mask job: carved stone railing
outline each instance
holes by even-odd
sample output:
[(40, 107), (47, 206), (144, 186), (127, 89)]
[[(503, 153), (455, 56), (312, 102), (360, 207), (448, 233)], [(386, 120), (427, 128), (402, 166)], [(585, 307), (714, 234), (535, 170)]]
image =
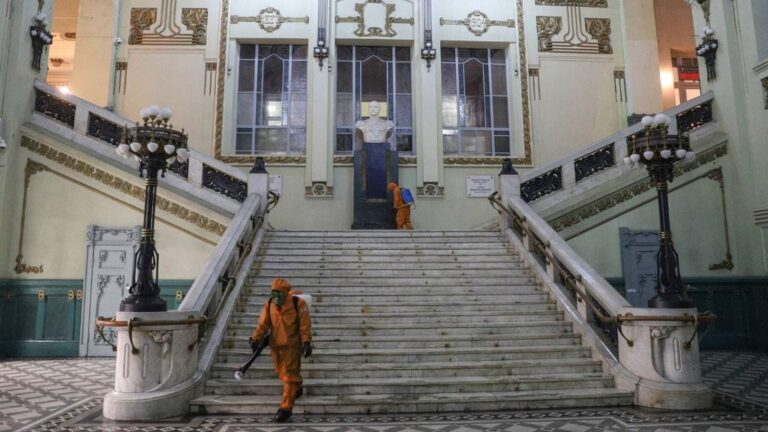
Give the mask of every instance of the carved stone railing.
[(614, 378), (618, 388), (634, 392), (636, 405), (672, 409), (699, 409), (711, 406), (712, 394), (701, 378), (697, 336), (698, 324), (712, 319), (711, 314), (699, 314), (695, 309), (656, 309), (634, 308), (602, 277), (584, 260), (554, 230), (519, 194), (521, 180), (515, 175), (502, 175), (501, 180), (501, 197), (496, 193), (489, 198), (502, 217), (502, 227), (510, 243), (520, 251), (522, 256), (555, 298), (581, 337), (584, 344), (591, 347), (603, 362), (604, 367)]
[[(144, 321), (152, 322), (142, 334), (130, 333), (131, 327), (118, 328), (117, 378), (114, 391), (105, 396), (103, 416), (116, 420), (145, 420), (179, 416), (188, 412), (190, 400), (202, 393), (204, 384), (214, 362), (217, 350), (224, 337), (227, 321), (237, 302), (265, 233), (265, 218), (270, 209), (276, 204), (279, 197), (268, 192), (268, 174), (250, 174), (248, 184), (250, 191), (199, 275), (177, 311), (157, 313), (117, 313), (116, 322), (134, 323), (133, 328)], [(163, 329), (159, 324), (164, 320), (177, 326), (173, 329)], [(203, 320), (208, 326), (198, 333), (196, 325)], [(148, 352), (136, 352), (143, 349)]]
[[(602, 181), (590, 181), (598, 174), (608, 171), (622, 171), (627, 169), (623, 160), (627, 153), (627, 138), (642, 132), (643, 126), (638, 123), (598, 141), (594, 144), (579, 150), (560, 160), (527, 172), (520, 176), (521, 184), (521, 196), (526, 202), (533, 203), (535, 208), (539, 210), (552, 204), (562, 201), (562, 197), (569, 197), (592, 189), (601, 185)], [(674, 120), (669, 133), (690, 133), (714, 121), (712, 106), (715, 97), (711, 91), (699, 97), (664, 112)], [(612, 179), (611, 175), (605, 175), (601, 180)], [(695, 150), (696, 140), (692, 138), (692, 144)], [(544, 201), (552, 196), (546, 204), (539, 201)], [(613, 176), (622, 174), (617, 172)]]
[[(35, 107), (30, 124), (61, 135), (66, 143), (75, 145), (79, 150), (89, 153), (122, 169), (138, 169), (138, 163), (133, 160), (126, 160), (117, 155), (113, 148), (122, 142), (124, 128), (135, 122), (74, 96), (62, 94), (57, 89), (37, 80), (35, 84)], [(190, 149), (189, 161), (177, 161), (170, 165), (169, 171), (180, 178), (181, 182), (173, 180), (174, 175), (161, 180), (161, 183), (178, 192), (194, 195), (193, 199), (231, 217), (246, 198), (247, 194), (247, 174), (238, 169)], [(212, 198), (205, 190), (214, 192), (220, 198)]]

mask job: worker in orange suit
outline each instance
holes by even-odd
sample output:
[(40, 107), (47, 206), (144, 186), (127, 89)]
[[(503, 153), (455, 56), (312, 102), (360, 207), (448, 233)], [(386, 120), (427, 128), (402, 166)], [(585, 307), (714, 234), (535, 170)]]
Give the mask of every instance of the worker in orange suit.
[(280, 406), (274, 418), (278, 422), (285, 422), (291, 415), (295, 400), (303, 394), (302, 379), (300, 374), (302, 353), (305, 358), (310, 356), (312, 352), (311, 341), (311, 325), (309, 309), (306, 303), (302, 298), (291, 296), (291, 285), (286, 279), (276, 278), (272, 283), (272, 289), (270, 298), (263, 306), (257, 326), (249, 339), (251, 346), (254, 351), (265, 348), (260, 345), (265, 336), (269, 333), (269, 344), (276, 373), (283, 384), (283, 390)]
[(401, 193), (400, 187), (394, 183), (388, 183), (388, 188), (392, 190), (394, 199), (393, 206), (396, 210), (396, 216), (395, 214), (397, 229), (404, 229), (413, 230), (410, 215), (410, 206), (404, 203)]

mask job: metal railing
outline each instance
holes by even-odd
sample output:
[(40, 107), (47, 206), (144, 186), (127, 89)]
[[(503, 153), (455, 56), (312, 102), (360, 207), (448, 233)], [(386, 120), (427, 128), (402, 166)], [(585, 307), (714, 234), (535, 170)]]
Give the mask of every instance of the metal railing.
[[(618, 336), (622, 336), (630, 347), (634, 342), (627, 338), (621, 330), (622, 323), (632, 321), (668, 321), (689, 322), (698, 327), (698, 323), (709, 323), (717, 317), (708, 312), (693, 315), (683, 314), (675, 316), (646, 316), (627, 313), (625, 309), (633, 307), (614, 288), (571, 248), (563, 238), (520, 197), (514, 196), (508, 197), (505, 204), (496, 192), (489, 197), (490, 204), (501, 214), (509, 217), (510, 230), (546, 270), (554, 282), (566, 288), (572, 308), (582, 311), (582, 316), (597, 333), (608, 337), (611, 343), (610, 350), (616, 352)], [(687, 341), (686, 347), (690, 347), (691, 341)], [(578, 304), (583, 304), (586, 308), (581, 308)]]
[[(638, 123), (615, 133), (598, 141), (594, 144), (574, 152), (562, 159), (529, 171), (520, 176), (520, 195), (525, 202), (533, 202), (553, 193), (572, 190), (581, 185), (583, 181), (597, 174), (613, 168), (621, 168), (624, 164), (623, 159), (627, 154), (627, 138), (642, 132), (643, 126)], [(676, 134), (689, 133), (713, 121), (713, 109), (714, 93), (711, 91), (664, 112), (673, 120), (669, 133)]]
[[(55, 88), (41, 81), (36, 81), (34, 111), (77, 133), (97, 140), (106, 146), (115, 147), (121, 143), (124, 129), (136, 122), (120, 116), (104, 108), (99, 107), (85, 100), (69, 94), (63, 94)], [(176, 162), (169, 167), (169, 171), (195, 186), (211, 191), (238, 203), (244, 202), (247, 196), (247, 173), (191, 149), (189, 161)], [(116, 153), (102, 152), (100, 157), (109, 156), (117, 166), (125, 166), (125, 162)], [(130, 161), (130, 165), (139, 166), (134, 161)]]

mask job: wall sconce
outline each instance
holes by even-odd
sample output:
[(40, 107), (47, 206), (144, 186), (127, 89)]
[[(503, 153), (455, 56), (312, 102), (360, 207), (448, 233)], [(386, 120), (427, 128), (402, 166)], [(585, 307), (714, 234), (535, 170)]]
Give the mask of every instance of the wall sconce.
[(427, 65), (428, 71), (431, 67), (431, 61), (436, 60), (436, 51), (433, 46), (431, 30), (425, 30), (425, 42), (424, 46), (421, 51), (421, 58), (427, 61)]
[(323, 66), (323, 62), (329, 55), (329, 51), (326, 45), (326, 41), (323, 38), (318, 40), (317, 45), (313, 50), (313, 54), (315, 58), (319, 59), (319, 64), (321, 70)]
[(707, 80), (710, 81), (717, 78), (716, 67), (716, 53), (719, 46), (718, 40), (714, 38), (714, 30), (708, 26), (704, 27), (704, 28), (699, 36), (702, 41), (696, 48), (697, 54), (705, 59), (705, 61), (707, 72)]
[(32, 42), (33, 55), (32, 56), (32, 68), (39, 72), (41, 68), (41, 59), (45, 46), (52, 44), (52, 35), (47, 29), (47, 18), (45, 14), (40, 11), (34, 18), (34, 23), (30, 28), (29, 32)]

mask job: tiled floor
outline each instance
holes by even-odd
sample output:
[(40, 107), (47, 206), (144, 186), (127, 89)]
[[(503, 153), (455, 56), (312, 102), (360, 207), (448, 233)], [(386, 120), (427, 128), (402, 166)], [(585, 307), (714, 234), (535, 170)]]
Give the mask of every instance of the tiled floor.
[(104, 431), (189, 432), (193, 431), (230, 432), (260, 431), (269, 432), (305, 431), (320, 432), (387, 432), (402, 431), (425, 432), (463, 432), (488, 431), (533, 432), (653, 431), (658, 432), (698, 431), (717, 432), (740, 431), (768, 432), (768, 354), (725, 352), (703, 352), (702, 369), (707, 381), (715, 386), (717, 406), (710, 411), (685, 413), (622, 408), (539, 411), (525, 411), (424, 416), (420, 415), (396, 416), (297, 416), (287, 425), (274, 424), (269, 417), (237, 416), (193, 416), (152, 423), (116, 423), (101, 418), (102, 395), (112, 388), (114, 360), (48, 360), (0, 362), (0, 431)]

